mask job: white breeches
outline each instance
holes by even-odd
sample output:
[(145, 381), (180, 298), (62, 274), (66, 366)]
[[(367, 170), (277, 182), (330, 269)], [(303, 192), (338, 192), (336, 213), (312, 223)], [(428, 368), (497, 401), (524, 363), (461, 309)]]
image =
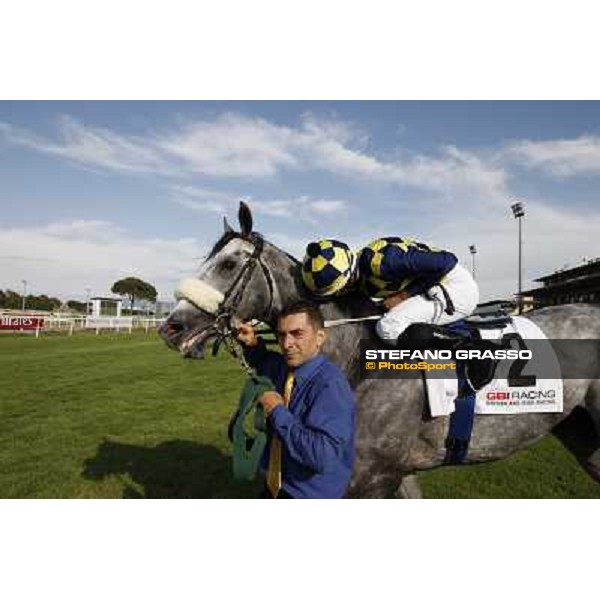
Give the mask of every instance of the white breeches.
[(437, 285), (430, 289), (430, 295), (435, 299), (429, 300), (422, 295), (410, 297), (396, 306), (385, 314), (376, 324), (376, 332), (382, 340), (391, 345), (395, 345), (397, 338), (406, 328), (415, 323), (425, 323), (443, 325), (462, 319), (472, 314), (479, 301), (479, 292), (478, 287), (470, 273), (458, 263), (441, 281), (453, 303), (455, 311), (453, 315), (449, 315), (445, 312), (446, 302), (441, 289)]

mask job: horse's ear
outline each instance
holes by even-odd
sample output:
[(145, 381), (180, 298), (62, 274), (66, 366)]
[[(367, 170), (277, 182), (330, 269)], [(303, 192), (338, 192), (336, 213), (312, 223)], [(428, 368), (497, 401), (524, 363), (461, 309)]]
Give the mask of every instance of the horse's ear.
[(252, 216), (250, 209), (242, 200), (240, 203), (238, 218), (239, 217), (240, 226), (242, 235), (247, 236), (252, 232), (253, 223)]
[(230, 225), (228, 222), (226, 217), (224, 217), (223, 220), (224, 233), (230, 233), (234, 232), (234, 230)]

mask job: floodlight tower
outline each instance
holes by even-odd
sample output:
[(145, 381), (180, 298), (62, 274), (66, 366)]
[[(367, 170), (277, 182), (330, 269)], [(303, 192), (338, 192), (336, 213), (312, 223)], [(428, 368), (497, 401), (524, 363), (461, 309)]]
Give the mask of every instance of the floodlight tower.
[(22, 304), (22, 311), (26, 310), (25, 309), (26, 298), (27, 280), (22, 280), (23, 287)]
[(522, 302), (522, 224), (522, 219), (525, 215), (525, 210), (522, 202), (514, 202), (511, 206), (514, 218), (518, 220), (518, 315), (522, 314), (523, 303)]
[(474, 244), (469, 246), (469, 250), (472, 257), (472, 273), (473, 279), (476, 279), (475, 258), (475, 256), (477, 252), (476, 246)]

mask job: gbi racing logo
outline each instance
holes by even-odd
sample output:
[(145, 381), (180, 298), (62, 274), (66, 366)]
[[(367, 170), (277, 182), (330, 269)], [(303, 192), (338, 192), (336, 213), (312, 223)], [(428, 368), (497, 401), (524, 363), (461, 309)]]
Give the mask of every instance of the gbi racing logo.
[(541, 400), (556, 399), (556, 392), (553, 388), (548, 390), (528, 390), (508, 392), (501, 392), (493, 391), (487, 392), (486, 396), (487, 400), (493, 401), (512, 400)]

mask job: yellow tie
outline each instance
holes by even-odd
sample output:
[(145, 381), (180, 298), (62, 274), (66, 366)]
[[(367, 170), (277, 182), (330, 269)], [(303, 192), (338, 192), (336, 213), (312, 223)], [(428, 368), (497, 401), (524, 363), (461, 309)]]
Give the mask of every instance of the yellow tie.
[[(270, 450), (267, 478), (267, 486), (274, 498), (276, 498), (282, 485), (282, 471), (281, 466), (282, 460), (281, 441), (277, 434), (273, 433)], [(285, 383), (283, 396), (284, 406), (288, 406), (294, 381), (294, 375), (290, 372), (287, 376)]]

